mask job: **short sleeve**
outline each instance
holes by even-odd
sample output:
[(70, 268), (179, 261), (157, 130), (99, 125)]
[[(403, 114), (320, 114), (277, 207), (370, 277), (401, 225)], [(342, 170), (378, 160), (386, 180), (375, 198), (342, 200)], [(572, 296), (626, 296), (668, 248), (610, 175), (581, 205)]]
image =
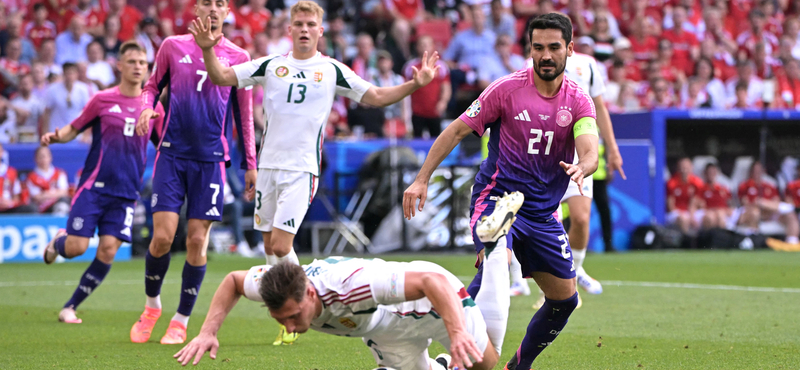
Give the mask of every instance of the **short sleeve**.
[(404, 288), (405, 272), (400, 263), (387, 262), (375, 265), (371, 265), (369, 269), (361, 272), (370, 276), (370, 286), (372, 295), (377, 303), (387, 305), (401, 303), (406, 301)]
[(260, 82), (265, 80), (266, 73), (266, 69), (269, 63), (275, 56), (267, 56), (242, 63), (232, 67), (236, 75), (239, 88), (243, 88), (257, 84)]
[(590, 65), (591, 77), (589, 93), (592, 98), (596, 97), (601, 96), (605, 93), (606, 89), (605, 83), (604, 79), (595, 59), (591, 58), (590, 61)]
[(96, 95), (90, 99), (78, 117), (70, 123), (72, 127), (80, 132), (85, 130), (90, 127), (95, 118), (97, 118), (99, 114), (98, 109), (99, 102), (98, 101), (100, 95)]
[(484, 91), (469, 107), (466, 111), (458, 117), (469, 126), (478, 136), (482, 136), (485, 131), (486, 127), (500, 118), (501, 106), (501, 90), (500, 86), (506, 79), (500, 79), (489, 85)]
[(579, 89), (576, 95), (575, 102), (573, 106), (573, 112), (575, 112), (574, 118), (574, 122), (576, 122), (583, 118), (589, 117), (596, 120), (596, 108), (592, 99), (586, 92), (581, 89)]
[(360, 77), (348, 67), (341, 63), (335, 60), (330, 60), (336, 72), (336, 93), (337, 95), (346, 97), (354, 101), (359, 102), (363, 96), (373, 85)]
[(244, 284), (244, 295), (248, 300), (259, 302), (263, 302), (263, 300), (259, 293), (259, 284), (262, 277), (265, 272), (269, 270), (271, 266), (267, 265), (261, 265), (259, 266), (255, 266), (249, 269), (245, 277)]

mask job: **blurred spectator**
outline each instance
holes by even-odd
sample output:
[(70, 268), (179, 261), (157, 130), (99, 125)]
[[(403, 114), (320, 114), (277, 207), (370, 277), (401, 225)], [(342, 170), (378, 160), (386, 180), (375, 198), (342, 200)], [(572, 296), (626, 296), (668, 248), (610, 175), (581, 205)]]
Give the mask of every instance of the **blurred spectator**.
[(86, 22), (86, 29), (89, 34), (95, 37), (102, 35), (103, 31), (103, 24), (106, 17), (105, 13), (98, 7), (92, 7), (92, 0), (75, 0), (75, 4), (67, 10), (59, 25), (59, 32), (67, 29), (72, 18), (76, 15), (83, 16)]
[(57, 215), (66, 215), (69, 210), (69, 187), (67, 174), (63, 169), (57, 168), (52, 165), (52, 154), (49, 148), (40, 146), (35, 151), (35, 159), (36, 165), (35, 169), (28, 174), (25, 183), (33, 204), (38, 207), (39, 212), (43, 213), (50, 212)]
[[(435, 64), (440, 68), (431, 83), (415, 91), (411, 96), (412, 122), (414, 137), (423, 137), (426, 130), (430, 138), (436, 138), (441, 132), (441, 120), (445, 116), (448, 103), (451, 97), (452, 91), (449, 75), (449, 68), (441, 59)], [(416, 46), (417, 55), (421, 57), (425, 51), (430, 56), (435, 49), (434, 41), (429, 35), (418, 38)], [(412, 79), (413, 73), (412, 67), (421, 68), (421, 58), (414, 58), (406, 63), (403, 69), (404, 77), (408, 80)]]
[[(230, 14), (224, 21), (222, 31), (226, 38), (232, 41), (236, 45), (246, 50), (253, 50), (253, 39), (249, 33), (236, 28), (234, 24), (235, 20)], [(258, 36), (264, 34), (260, 33), (255, 35)]]
[(287, 28), (282, 20), (278, 18), (273, 18), (268, 24), (266, 48), (266, 55), (279, 54), (286, 54), (292, 50), (292, 39), (286, 34)]
[(48, 20), (48, 9), (41, 3), (36, 3), (33, 7), (33, 20), (25, 26), (25, 36), (33, 43), (36, 48), (39, 48), (45, 40), (53, 40), (57, 35), (57, 29), (54, 23)]
[[(795, 180), (790, 182), (785, 188), (785, 192), (784, 201), (791, 204), (795, 207), (795, 211), (800, 215), (800, 163), (799, 161), (795, 171)], [(0, 167), (0, 174), (2, 170)]]
[(761, 100), (764, 94), (764, 84), (762, 80), (754, 74), (754, 65), (752, 61), (747, 60), (743, 60), (737, 63), (737, 75), (733, 77), (726, 82), (726, 89), (729, 105), (735, 105), (738, 97), (736, 90), (740, 80), (747, 91), (746, 100), (742, 103), (746, 106), (751, 107), (757, 106)]
[(785, 227), (786, 243), (797, 244), (800, 231), (797, 216), (792, 205), (780, 201), (778, 190), (775, 186), (764, 180), (764, 172), (763, 165), (755, 160), (750, 169), (749, 178), (738, 186), (738, 194), (742, 207), (736, 225), (745, 228), (741, 231), (747, 234), (753, 234), (758, 233), (760, 221), (778, 221)]
[(698, 192), (703, 186), (702, 180), (692, 174), (692, 161), (687, 157), (682, 157), (677, 164), (677, 170), (667, 183), (667, 223), (676, 226), (685, 234), (689, 234), (697, 230), (699, 222), (695, 217), (698, 204), (696, 196)]
[(248, 0), (248, 4), (239, 8), (238, 14), (236, 14), (236, 26), (246, 33), (253, 35), (264, 32), (273, 14), (266, 8), (266, 0)]
[(682, 90), (680, 108), (683, 109), (709, 108), (711, 104), (711, 100), (707, 92), (703, 88), (703, 83), (696, 77), (690, 77), (686, 85)]
[(575, 52), (585, 54), (590, 56), (594, 56), (595, 50), (594, 51), (595, 45), (595, 41), (589, 36), (581, 36), (576, 39), (574, 48)]
[(87, 47), (87, 53), (88, 61), (87, 65), (86, 76), (90, 81), (96, 85), (99, 90), (105, 89), (113, 84), (116, 79), (113, 68), (105, 59), (105, 51), (101, 44), (97, 41), (92, 41)]
[[(481, 6), (471, 6), (472, 23), (471, 28), (458, 32), (450, 42), (447, 49), (442, 55), (442, 59), (448, 63), (454, 78), (456, 77), (456, 71), (460, 71), (463, 68), (468, 71), (474, 71), (478, 69), (484, 58), (493, 54), (496, 37), (493, 32), (485, 28), (486, 20), (483, 10)], [(465, 80), (471, 80), (465, 78), (464, 73), (461, 73), (461, 83)], [(466, 81), (471, 84), (475, 81)]]
[(372, 78), (377, 66), (377, 57), (374, 46), (374, 42), (371, 36), (365, 33), (362, 33), (357, 36), (356, 43), (358, 52), (357, 55), (345, 63), (358, 75), (358, 76), (368, 81)]
[(119, 19), (120, 28), (118, 34), (118, 39), (122, 40), (123, 42), (131, 39), (134, 37), (136, 28), (143, 18), (143, 15), (135, 8), (128, 5), (126, 0), (107, 0), (108, 6), (108, 12), (107, 17), (115, 17)]
[(110, 16), (106, 18), (104, 25), (105, 31), (103, 35), (97, 39), (103, 47), (107, 58), (109, 58), (115, 62), (118, 58), (120, 48), (124, 40), (120, 37), (121, 23), (120, 17), (115, 16)]
[(6, 29), (2, 31), (2, 37), (0, 37), (0, 46), (2, 46), (2, 56), (6, 56), (8, 52), (6, 49), (9, 41), (13, 39), (18, 39), (20, 42), (20, 54), (19, 61), (29, 65), (36, 57), (36, 51), (34, 45), (28, 40), (24, 36), (22, 27), (23, 21), (21, 13), (10, 17)]
[[(725, 86), (721, 80), (715, 77), (715, 73), (713, 64), (708, 58), (700, 58), (695, 65), (695, 71), (694, 82), (698, 90), (697, 94), (704, 95), (706, 99), (694, 100), (695, 107), (709, 107), (717, 109), (724, 109), (727, 105), (727, 96)], [(684, 101), (690, 96), (685, 96)], [(692, 88), (689, 85), (687, 89)], [(688, 95), (692, 95), (690, 91)]]
[(79, 73), (77, 65), (67, 62), (64, 66), (64, 76), (63, 81), (56, 82), (47, 87), (45, 103), (46, 107), (44, 125), (39, 131), (40, 135), (47, 132), (64, 127), (77, 117), (88, 102), (90, 95), (90, 87), (82, 82), (78, 81)]
[(0, 96), (0, 143), (8, 143), (16, 141), (18, 120), (14, 108), (13, 110), (6, 98)]
[(613, 45), (615, 39), (611, 32), (608, 20), (608, 13), (600, 13), (595, 16), (594, 23), (592, 24), (590, 36), (595, 41), (594, 52), (594, 56), (597, 61), (602, 63), (610, 59), (614, 52)]
[(733, 103), (730, 107), (740, 109), (755, 109), (763, 107), (761, 99), (760, 98), (751, 102), (748, 98), (748, 86), (747, 82), (743, 81), (738, 81), (735, 86), (735, 99)]
[(756, 75), (763, 80), (775, 78), (774, 77), (783, 73), (780, 61), (767, 54), (764, 43), (756, 43), (753, 59)]
[(45, 106), (42, 100), (33, 94), (34, 82), (32, 74), (25, 74), (20, 76), (19, 83), (18, 93), (11, 101), (12, 106), (16, 109), (19, 116), (24, 117), (21, 124), (17, 129), (19, 137), (18, 141), (23, 142), (38, 142), (38, 129), (43, 122), (42, 121), (44, 114)]
[(767, 22), (765, 14), (760, 9), (755, 9), (750, 12), (749, 21), (750, 19), (750, 29), (743, 32), (737, 37), (737, 44), (742, 48), (749, 51), (751, 56), (755, 51), (756, 44), (760, 43), (764, 43), (767, 53), (771, 55), (778, 47), (778, 40), (776, 36), (765, 29)]
[(685, 72), (685, 70), (675, 65), (675, 50), (672, 43), (667, 39), (663, 39), (659, 41), (659, 47), (655, 61), (660, 62), (660, 75), (670, 83), (675, 84), (678, 88), (682, 87), (685, 82), (687, 74), (691, 75), (693, 71), (693, 65), (689, 68), (689, 72)]
[(716, 181), (719, 171), (717, 165), (713, 163), (709, 163), (705, 168), (703, 173), (704, 177), (702, 185), (698, 190), (697, 196), (699, 201), (696, 219), (700, 220), (701, 229), (722, 228), (727, 228), (728, 221), (733, 212), (730, 206), (731, 194), (730, 190), (725, 186)]
[(631, 44), (631, 50), (633, 53), (634, 59), (638, 62), (647, 62), (655, 57), (658, 49), (658, 38), (648, 35), (645, 31), (645, 18), (635, 18), (630, 25), (630, 36), (628, 39)]
[(573, 24), (573, 32), (574, 36), (584, 36), (589, 34), (592, 26), (596, 19), (592, 13), (592, 12), (585, 8), (585, 0), (575, 0), (566, 2), (566, 9), (561, 10), (568, 15)]
[(635, 112), (644, 109), (640, 100), (636, 95), (636, 86), (630, 82), (625, 82), (620, 87), (619, 94), (616, 100), (609, 102), (609, 111), (613, 113)]
[[(620, 24), (631, 38), (637, 33), (631, 27), (637, 20), (641, 20), (640, 31), (647, 36), (656, 36), (661, 34), (661, 25), (663, 18), (660, 5), (658, 1), (640, 0), (633, 0), (629, 2), (623, 2), (624, 9), (622, 15)], [(650, 7), (651, 2), (656, 4), (656, 7)]]
[[(378, 137), (382, 136), (384, 117), (384, 109), (361, 104), (351, 100), (348, 111), (348, 123), (351, 129), (355, 132), (362, 132), (368, 137)], [(357, 38), (357, 42), (358, 54), (346, 63), (357, 75), (368, 81), (372, 81), (377, 72), (377, 54), (375, 51), (372, 37), (365, 33), (361, 33)], [(353, 129), (357, 126), (362, 127), (358, 129)]]
[[(616, 39), (613, 45), (616, 60), (621, 62), (625, 67), (626, 79), (633, 81), (640, 81), (643, 79), (642, 72), (642, 66), (646, 66), (646, 62), (636, 60), (635, 55), (632, 49), (632, 44), (628, 38), (622, 37)], [(609, 76), (605, 64), (598, 63), (598, 68), (605, 79)]]
[[(671, 41), (672, 57), (672, 65), (681, 70), (687, 75), (692, 75), (694, 63), (699, 56), (699, 42), (696, 36), (692, 33), (686, 31), (680, 27), (675, 27), (670, 30), (665, 30), (662, 34), (663, 39)], [(686, 17), (686, 9), (681, 6), (673, 7), (673, 19), (676, 24), (682, 24)]]
[(32, 91), (33, 96), (37, 97), (40, 101), (44, 102), (46, 94), (46, 90), (49, 85), (47, 73), (45, 67), (42, 63), (38, 62), (34, 62), (32, 66), (32, 70), (31, 74), (33, 81), (33, 87)]
[(716, 7), (707, 7), (704, 11), (705, 32), (698, 37), (703, 41), (707, 39), (712, 40), (714, 44), (724, 48), (730, 53), (736, 52), (738, 46), (734, 39), (733, 35), (725, 28), (722, 15), (722, 11)]
[(777, 56), (779, 60), (783, 63), (788, 60), (795, 59), (800, 59), (798, 56), (800, 56), (800, 43), (797, 42), (797, 39), (794, 39), (787, 35), (783, 35), (780, 40), (780, 44)]
[(87, 60), (86, 52), (86, 48), (92, 40), (91, 36), (85, 32), (85, 20), (83, 16), (77, 15), (70, 20), (68, 29), (60, 34), (56, 37), (55, 46), (57, 52), (55, 56), (55, 63), (64, 65), (63, 64), (68, 62), (73, 63), (82, 62)]
[(606, 89), (603, 95), (603, 100), (612, 104), (617, 101), (621, 90), (622, 85), (623, 85), (629, 81), (626, 77), (626, 68), (624, 63), (620, 59), (615, 59), (610, 70), (608, 83), (606, 81)]
[(0, 58), (0, 93), (7, 96), (10, 92), (9, 89), (16, 89), (18, 82), (18, 74), (25, 74), (30, 72), (30, 66), (27, 64), (20, 61), (22, 46), (21, 39), (17, 38), (8, 40), (5, 49), (7, 52), (5, 57)]
[(776, 0), (759, 0), (759, 9), (765, 14), (766, 18), (765, 30), (770, 33), (776, 36), (781, 35), (783, 32), (782, 25), (784, 21), (784, 14), (776, 5)]
[(0, 213), (27, 213), (36, 211), (35, 207), (28, 206), (23, 198), (22, 186), (18, 176), (17, 170), (9, 164), (8, 154), (4, 150), (2, 144), (0, 144)]
[(346, 31), (346, 26), (343, 18), (337, 14), (331, 14), (328, 20), (329, 26), (325, 33), (326, 37), (326, 52), (325, 54), (339, 61), (344, 61), (347, 57), (349, 45), (355, 44), (353, 36)]
[(421, 21), (424, 13), (423, 0), (383, 0), (383, 4), (386, 9), (389, 21), (391, 21), (390, 34), (396, 45), (402, 54), (404, 59), (410, 58), (410, 37), (414, 25)]
[(487, 20), (486, 29), (490, 30), (499, 37), (501, 35), (507, 35), (512, 43), (518, 39), (516, 29), (516, 25), (514, 17), (506, 11), (502, 4), (502, 0), (491, 0), (491, 15)]
[(51, 76), (61, 76), (63, 72), (62, 65), (55, 62), (56, 54), (56, 45), (54, 40), (44, 40), (38, 54), (38, 61), (43, 67), (45, 77), (49, 79)]
[(659, 109), (676, 107), (677, 106), (672, 88), (664, 78), (659, 77), (651, 82), (651, 89), (646, 96), (647, 101), (646, 106), (650, 109)]
[(699, 14), (691, 5), (683, 4), (685, 3), (694, 4), (694, 0), (689, 0), (688, 2), (680, 0), (678, 5), (673, 7), (671, 12), (666, 12), (663, 23), (663, 30), (670, 30), (674, 29), (678, 26), (687, 32), (694, 34), (697, 39), (702, 39), (706, 29), (706, 26), (701, 14)]
[(164, 10), (159, 13), (160, 23), (162, 34), (165, 37), (176, 35), (188, 34), (189, 26), (194, 19), (197, 18), (194, 11), (194, 2), (190, 2), (190, 0), (171, 0), (171, 6), (167, 6)]
[(154, 62), (156, 53), (163, 40), (158, 33), (158, 26), (154, 18), (144, 18), (140, 24), (140, 31), (137, 33), (136, 38), (137, 42), (144, 47), (148, 63), (152, 64)]
[(623, 37), (617, 17), (621, 16), (621, 12), (620, 1), (616, 0), (610, 2), (607, 0), (589, 0), (589, 12), (587, 13), (586, 20), (590, 24), (594, 22), (598, 15), (604, 15), (608, 23), (611, 35), (615, 38)]
[[(410, 97), (406, 97), (400, 101), (384, 108), (384, 120), (383, 135), (389, 137), (405, 137), (407, 132), (410, 132), (410, 121), (408, 117)], [(393, 72), (393, 62), (391, 54), (384, 50), (378, 51), (377, 73), (371, 82), (376, 86), (381, 87), (388, 87), (400, 85), (404, 83), (405, 79), (401, 76)]]
[(478, 84), (479, 88), (484, 89), (492, 82), (499, 78), (507, 75), (521, 69), (525, 68), (526, 64), (525, 58), (519, 55), (512, 53), (512, 42), (510, 37), (506, 34), (498, 35), (495, 47), (495, 53), (489, 56), (485, 57), (478, 70)]
[(702, 41), (701, 44), (700, 59), (704, 58), (710, 60), (714, 68), (714, 76), (722, 81), (726, 81), (736, 74), (736, 63), (732, 54), (727, 51), (724, 47), (717, 45), (712, 39), (708, 38)]
[(784, 74), (778, 78), (778, 82), (777, 86), (778, 92), (775, 103), (776, 107), (800, 110), (800, 62), (794, 59), (789, 59), (784, 66)]

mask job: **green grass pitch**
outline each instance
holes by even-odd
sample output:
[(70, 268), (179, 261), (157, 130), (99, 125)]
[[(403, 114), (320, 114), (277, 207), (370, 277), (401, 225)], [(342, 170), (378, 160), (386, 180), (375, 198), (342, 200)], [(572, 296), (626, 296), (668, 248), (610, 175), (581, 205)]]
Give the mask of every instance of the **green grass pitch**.
[[(560, 337), (534, 362), (534, 369), (800, 369), (800, 255), (764, 251), (758, 252), (645, 252), (587, 256), (586, 269), (604, 283), (604, 294), (594, 296), (582, 293), (583, 307), (575, 312)], [(57, 312), (73, 292), (86, 263), (68, 263), (51, 266), (12, 264), (0, 265), (0, 354), (0, 369), (122, 369), (179, 368), (172, 356), (182, 346), (165, 346), (158, 343), (178, 302), (183, 255), (175, 255), (162, 292), (164, 315), (156, 326), (149, 344), (131, 344), (128, 331), (144, 308), (143, 260), (115, 264), (102, 286), (77, 310), (84, 324), (70, 325), (57, 322)], [(305, 333), (295, 345), (275, 347), (270, 344), (277, 333), (277, 325), (260, 305), (242, 299), (229, 316), (219, 334), (221, 345), (216, 361), (205, 357), (199, 368), (254, 369), (371, 369), (375, 367), (370, 351), (359, 339), (341, 338), (314, 332)], [(209, 267), (189, 329), (190, 339), (198, 333), (215, 289), (227, 272), (264, 262), (258, 259), (211, 255)], [(514, 297), (502, 359), (507, 359), (519, 344), (531, 317), (533, 297)], [(474, 275), (473, 255), (384, 255), (387, 260), (426, 259), (440, 264), (465, 280)], [(444, 350), (436, 343), (431, 349), (432, 357)], [(744, 287), (767, 287), (763, 289), (748, 289)]]

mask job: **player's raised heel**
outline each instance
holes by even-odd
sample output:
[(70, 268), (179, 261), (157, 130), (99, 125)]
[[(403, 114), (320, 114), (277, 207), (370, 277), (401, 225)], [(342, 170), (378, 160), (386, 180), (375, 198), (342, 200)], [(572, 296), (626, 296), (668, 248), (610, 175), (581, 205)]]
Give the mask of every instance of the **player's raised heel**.
[(66, 235), (66, 229), (60, 229), (55, 236), (51, 240), (46, 247), (43, 253), (43, 258), (44, 262), (48, 265), (53, 263), (56, 259), (58, 257), (58, 253), (55, 247), (55, 241), (60, 237)]
[(145, 306), (145, 310), (142, 314), (137, 322), (132, 326), (130, 334), (130, 338), (133, 343), (144, 343), (148, 341), (152, 333), (153, 328), (161, 314), (161, 309), (152, 308)]
[(510, 194), (506, 194), (496, 202), (494, 211), (489, 215), (482, 218), (478, 223), (476, 228), (476, 232), (481, 242), (495, 242), (508, 233), (517, 213), (524, 201), (524, 195), (520, 192), (513, 192)]
[(58, 319), (60, 323), (61, 322), (71, 324), (81, 324), (82, 320), (76, 317), (75, 309), (69, 308), (63, 308), (59, 313)]
[(185, 342), (186, 338), (186, 326), (182, 323), (175, 320), (171, 320), (168, 328), (165, 334), (161, 339), (160, 344), (181, 344)]

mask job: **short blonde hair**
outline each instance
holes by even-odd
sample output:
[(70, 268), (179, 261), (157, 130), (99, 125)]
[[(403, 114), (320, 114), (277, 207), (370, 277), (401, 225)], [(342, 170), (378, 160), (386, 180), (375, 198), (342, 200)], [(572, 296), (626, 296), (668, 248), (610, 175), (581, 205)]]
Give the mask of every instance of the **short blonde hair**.
[(323, 20), (324, 12), (323, 8), (316, 3), (312, 1), (307, 1), (303, 0), (298, 2), (290, 8), (290, 14), (291, 18), (294, 18), (296, 14), (300, 12), (313, 13), (319, 17), (320, 22)]

